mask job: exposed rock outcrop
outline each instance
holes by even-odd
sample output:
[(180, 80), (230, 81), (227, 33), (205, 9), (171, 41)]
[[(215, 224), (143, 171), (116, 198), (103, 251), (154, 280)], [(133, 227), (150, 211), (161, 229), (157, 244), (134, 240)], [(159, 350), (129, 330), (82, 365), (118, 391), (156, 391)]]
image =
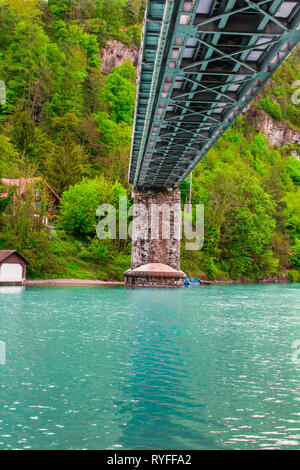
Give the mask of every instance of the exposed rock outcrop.
[(113, 67), (117, 66), (118, 68), (124, 61), (131, 60), (134, 66), (137, 67), (140, 52), (140, 48), (137, 46), (129, 46), (119, 41), (111, 39), (107, 41), (107, 46), (100, 51), (100, 59), (102, 60), (102, 64), (101, 71), (106, 75), (108, 75)]
[(284, 145), (300, 144), (300, 132), (289, 127), (286, 123), (277, 121), (271, 118), (268, 114), (263, 111), (259, 110), (254, 107), (250, 105), (250, 106), (246, 108), (244, 112), (244, 116), (254, 129), (258, 132), (262, 132), (269, 141), (271, 145), (276, 145), (280, 147)]

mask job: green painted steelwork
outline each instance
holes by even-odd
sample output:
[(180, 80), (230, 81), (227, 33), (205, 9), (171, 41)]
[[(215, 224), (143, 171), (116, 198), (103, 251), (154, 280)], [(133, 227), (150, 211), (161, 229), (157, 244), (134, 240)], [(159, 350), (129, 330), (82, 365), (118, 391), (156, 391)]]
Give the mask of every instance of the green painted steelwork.
[(300, 1), (270, 0), (149, 0), (144, 24), (139, 71), (139, 78), (129, 177), (129, 182), (137, 189), (161, 189), (176, 188), (182, 182), (253, 98), (300, 41)]

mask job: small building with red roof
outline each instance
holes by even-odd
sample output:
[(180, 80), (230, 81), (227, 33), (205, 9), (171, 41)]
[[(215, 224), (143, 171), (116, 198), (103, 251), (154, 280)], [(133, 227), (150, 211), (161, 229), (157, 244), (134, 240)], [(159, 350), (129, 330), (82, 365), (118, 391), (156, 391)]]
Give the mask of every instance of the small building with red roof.
[(26, 279), (26, 268), (30, 263), (21, 255), (15, 250), (0, 250), (0, 285), (23, 285)]

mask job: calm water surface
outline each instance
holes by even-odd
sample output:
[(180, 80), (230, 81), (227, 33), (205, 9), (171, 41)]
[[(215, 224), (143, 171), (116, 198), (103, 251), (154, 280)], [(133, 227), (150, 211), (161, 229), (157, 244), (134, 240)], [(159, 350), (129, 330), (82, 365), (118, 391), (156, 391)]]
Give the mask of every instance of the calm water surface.
[(138, 290), (86, 288), (27, 288), (18, 292), (0, 288), (0, 340), (7, 344), (7, 365), (0, 365), (0, 449), (276, 449), (300, 449), (300, 364), (292, 360), (292, 343), (300, 338), (300, 284), (294, 285), (262, 285), (197, 287), (180, 290)]

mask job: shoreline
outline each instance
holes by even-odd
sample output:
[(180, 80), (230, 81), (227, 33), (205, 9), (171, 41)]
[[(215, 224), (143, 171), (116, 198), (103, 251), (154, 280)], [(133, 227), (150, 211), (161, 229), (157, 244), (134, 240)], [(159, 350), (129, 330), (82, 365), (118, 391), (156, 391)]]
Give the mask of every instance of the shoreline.
[(51, 286), (55, 287), (64, 286), (74, 286), (83, 287), (87, 286), (106, 287), (114, 287), (125, 286), (125, 282), (117, 281), (108, 281), (92, 280), (70, 279), (52, 279), (48, 280), (29, 280), (25, 281), (24, 285), (25, 287), (36, 286), (46, 286), (50, 287)]
[[(48, 280), (29, 280), (25, 281), (23, 285), (26, 287), (42, 286), (49, 287), (125, 287), (125, 282), (119, 281), (108, 281), (94, 280), (72, 279), (50, 279)], [(263, 279), (255, 281), (227, 280), (202, 280), (201, 284), (197, 284), (197, 286), (213, 285), (231, 285), (254, 284), (287, 284), (292, 282), (285, 278), (286, 279)]]
[(288, 279), (284, 278), (285, 279), (273, 279), (275, 280), (270, 279), (248, 280), (211, 280), (213, 281), (203, 280), (200, 285), (241, 285), (246, 284), (244, 285), (251, 284), (288, 284), (292, 282)]

